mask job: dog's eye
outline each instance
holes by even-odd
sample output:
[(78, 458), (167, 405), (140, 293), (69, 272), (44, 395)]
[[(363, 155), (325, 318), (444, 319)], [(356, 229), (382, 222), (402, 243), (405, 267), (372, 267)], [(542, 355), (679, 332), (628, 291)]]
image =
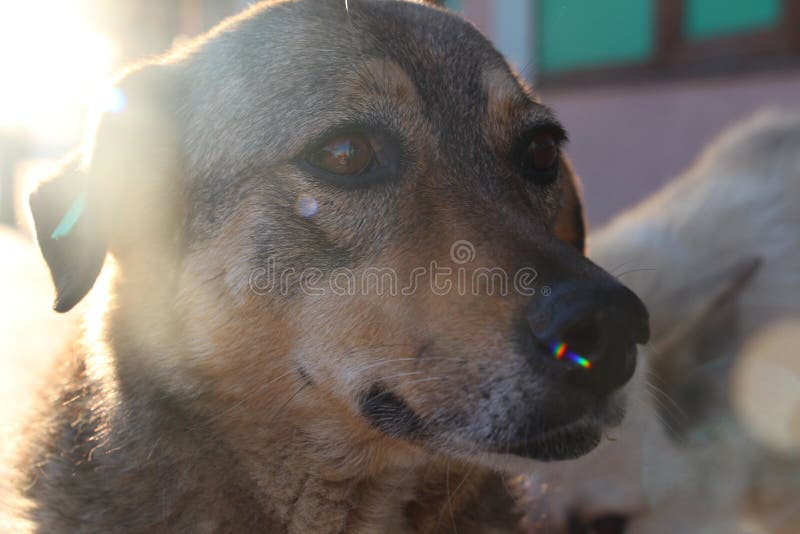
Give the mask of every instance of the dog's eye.
[(528, 153), (532, 167), (537, 171), (541, 172), (550, 170), (555, 164), (558, 158), (558, 148), (554, 137), (549, 133), (538, 133), (532, 139), (528, 149)]
[(530, 137), (527, 145), (524, 150), (522, 165), (522, 173), (527, 178), (542, 186), (552, 183), (556, 178), (558, 174), (558, 164), (560, 155), (559, 146), (556, 138), (551, 132), (545, 131), (541, 131), (534, 134)]
[(384, 131), (367, 129), (358, 131), (349, 129), (328, 136), (322, 140), (314, 143), (293, 163), (319, 181), (344, 189), (361, 189), (383, 184), (400, 175), (402, 160), (401, 145), (393, 135)]
[(337, 136), (327, 141), (325, 145), (318, 149), (307, 157), (307, 161), (315, 167), (336, 175), (359, 175), (369, 168), (373, 160), (374, 151), (370, 142), (365, 136), (357, 134), (346, 134)]

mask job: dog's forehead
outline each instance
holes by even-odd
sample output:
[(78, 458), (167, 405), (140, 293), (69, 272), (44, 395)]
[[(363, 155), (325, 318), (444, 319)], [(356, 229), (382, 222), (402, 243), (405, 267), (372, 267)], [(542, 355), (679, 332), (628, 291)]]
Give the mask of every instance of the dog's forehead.
[(413, 2), (390, 0), (303, 0), (296, 2), (269, 4), (209, 43), (203, 61), (201, 88), (215, 84), (227, 84), (223, 91), (234, 89), (240, 93), (239, 105), (246, 107), (248, 100), (275, 114), (300, 119), (290, 121), (301, 126), (328, 110), (334, 113), (346, 111), (342, 87), (368, 75), (396, 89), (400, 86), (413, 87), (425, 115), (434, 120), (475, 119), (486, 110), (486, 100), (490, 96), (489, 83), (504, 87), (503, 94), (529, 100), (511, 73), (503, 58), (475, 27), (452, 14)]
[(502, 57), (485, 37), (473, 26), (457, 16), (421, 5), (405, 2), (388, 2), (379, 0), (364, 4), (363, 11), (364, 48), (369, 52), (386, 56), (398, 63), (414, 80), (424, 96), (434, 99), (445, 93), (457, 92), (468, 98), (481, 92), (485, 70), (504, 71), (509, 80), (513, 80)]

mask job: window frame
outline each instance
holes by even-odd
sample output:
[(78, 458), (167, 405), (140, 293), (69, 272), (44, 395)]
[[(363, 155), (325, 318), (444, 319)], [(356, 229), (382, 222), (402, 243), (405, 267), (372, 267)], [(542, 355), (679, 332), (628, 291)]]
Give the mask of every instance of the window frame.
[(622, 83), (643, 80), (674, 78), (752, 70), (767, 67), (794, 66), (800, 65), (800, 0), (783, 0), (781, 18), (779, 24), (771, 28), (696, 40), (691, 40), (684, 32), (684, 0), (656, 0), (655, 50), (652, 58), (644, 62), (573, 70), (549, 74), (537, 72), (537, 85), (544, 87), (561, 86), (579, 86), (587, 84)]

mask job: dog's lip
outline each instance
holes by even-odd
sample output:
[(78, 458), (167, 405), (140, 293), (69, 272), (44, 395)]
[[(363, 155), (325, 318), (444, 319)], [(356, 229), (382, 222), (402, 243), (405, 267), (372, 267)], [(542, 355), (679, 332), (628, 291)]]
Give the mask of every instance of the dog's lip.
[(566, 420), (559, 424), (553, 425), (539, 431), (522, 440), (512, 441), (505, 452), (520, 457), (544, 461), (573, 459), (588, 453), (598, 445), (606, 429), (617, 427), (622, 423), (626, 411), (623, 403), (610, 400), (601, 404), (591, 407), (580, 416)]
[(516, 456), (542, 461), (568, 460), (580, 457), (590, 452), (600, 443), (603, 433), (603, 425), (595, 422), (589, 422), (581, 420), (539, 433), (527, 440), (511, 443), (504, 452)]

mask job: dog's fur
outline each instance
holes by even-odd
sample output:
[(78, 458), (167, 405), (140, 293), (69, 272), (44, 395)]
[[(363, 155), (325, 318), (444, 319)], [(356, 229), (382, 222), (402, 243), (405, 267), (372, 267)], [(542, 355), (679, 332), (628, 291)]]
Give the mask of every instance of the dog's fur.
[(0, 339), (4, 340), (0, 346), (0, 495), (5, 484), (4, 469), (7, 465), (6, 460), (13, 454), (14, 438), (38, 404), (36, 396), (29, 393), (41, 388), (46, 377), (46, 371), (54, 358), (63, 348), (65, 343), (80, 334), (78, 316), (54, 314), (49, 308), (52, 298), (52, 290), (46, 266), (41, 262), (41, 255), (34, 243), (20, 232), (7, 228), (0, 227), (0, 255), (14, 260), (0, 262), (0, 279), (6, 281), (0, 285)]
[[(490, 44), (470, 25), (438, 9), (407, 2), (366, 0), (263, 3), (228, 21), (197, 42), (127, 73), (117, 83), (127, 107), (100, 115), (91, 145), (68, 158), (55, 178), (41, 186), (31, 200), (37, 236), (57, 289), (56, 310), (67, 311), (95, 285), (85, 341), (61, 362), (45, 413), (26, 443), (16, 525), (47, 532), (174, 531), (404, 532), (483, 531), (511, 528), (517, 519), (507, 485), (486, 466), (514, 471), (530, 464), (525, 458), (566, 458), (583, 454), (597, 444), (602, 427), (621, 419), (621, 394), (598, 400), (555, 383), (548, 355), (523, 353), (515, 326), (532, 299), (521, 295), (435, 295), (422, 290), (409, 295), (311, 295), (300, 290), (304, 279), (290, 275), (286, 294), (254, 291), (252, 274), (273, 262), (277, 271), (330, 273), (345, 266), (357, 275), (372, 267), (389, 267), (403, 280), (433, 260), (454, 268), (450, 245), (468, 239), (478, 253), (468, 268), (535, 266), (544, 286), (568, 281), (619, 285), (582, 255), (584, 223), (576, 180), (563, 157), (557, 182), (545, 188), (524, 180), (512, 160), (520, 137), (532, 128), (560, 128), (549, 110), (536, 101)], [(386, 131), (401, 147), (400, 180), (351, 192), (313, 179), (299, 160), (323, 135), (342, 125)], [(86, 205), (70, 233), (57, 239), (50, 235), (83, 193)], [(318, 210), (311, 217), (296, 213), (300, 198), (313, 198)]]
[[(591, 524), (592, 519), (612, 513), (631, 517), (627, 532), (644, 533), (699, 532), (797, 532), (800, 528), (800, 432), (796, 412), (800, 368), (797, 363), (798, 322), (800, 313), (800, 115), (795, 111), (763, 112), (731, 128), (705, 150), (695, 166), (657, 194), (590, 236), (591, 257), (636, 289), (651, 309), (654, 337), (634, 384), (637, 400), (622, 428), (592, 454), (557, 469), (545, 468), (537, 477), (538, 514), (547, 513), (551, 528)], [(773, 323), (789, 320), (795, 325), (771, 332)]]

